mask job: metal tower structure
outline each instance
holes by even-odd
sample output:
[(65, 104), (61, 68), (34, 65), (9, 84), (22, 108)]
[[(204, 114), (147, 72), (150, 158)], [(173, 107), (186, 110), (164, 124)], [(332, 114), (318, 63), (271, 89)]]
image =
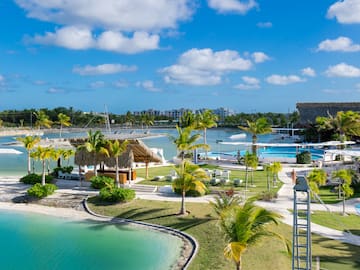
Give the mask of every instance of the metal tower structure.
[(310, 200), (311, 202), (310, 189), (307, 181), (304, 176), (298, 176), (296, 180), (296, 184), (294, 187), (294, 193), (293, 216), (293, 230), (292, 263), (292, 270), (312, 270), (311, 238), (311, 223)]

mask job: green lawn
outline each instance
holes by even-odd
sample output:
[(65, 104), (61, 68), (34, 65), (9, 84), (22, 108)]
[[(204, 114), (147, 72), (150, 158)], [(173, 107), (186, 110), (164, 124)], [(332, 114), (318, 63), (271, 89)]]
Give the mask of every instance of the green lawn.
[[(149, 168), (149, 177), (146, 179), (140, 182), (140, 184), (162, 186), (171, 184), (171, 182), (164, 180), (153, 180), (157, 176), (165, 176), (170, 174), (170, 171), (175, 168), (172, 166), (166, 166), (162, 167), (155, 167)], [(250, 186), (251, 173), (249, 171), (248, 182), (248, 186), (249, 196), (256, 194), (267, 189), (266, 185), (267, 177), (266, 173), (263, 171), (254, 171), (253, 182), (254, 186)], [(236, 191), (243, 192), (245, 188), (245, 183), (243, 183), (238, 187), (234, 187), (233, 183), (233, 179), (237, 179), (236, 178), (245, 180), (245, 174), (246, 174), (244, 170), (231, 170), (230, 177), (230, 183), (224, 185), (210, 186), (210, 189), (215, 191), (218, 190), (226, 190), (232, 188)], [(137, 169), (136, 170), (139, 177), (145, 178), (145, 168)], [(222, 169), (218, 166), (212, 165), (201, 165), (202, 168), (215, 169)], [(277, 186), (271, 188), (277, 192), (282, 185), (280, 181), (277, 181)]]
[[(333, 190), (335, 189), (333, 187), (325, 186), (324, 187), (320, 187), (320, 190), (319, 195), (322, 201), (327, 204), (334, 204), (342, 201), (342, 199), (339, 199), (337, 190)], [(350, 198), (353, 198), (360, 197), (360, 194), (358, 193), (354, 193), (354, 195)]]
[(312, 222), (338, 230), (343, 231), (349, 231), (354, 234), (359, 235), (360, 235), (360, 216), (358, 215), (352, 214), (344, 216), (341, 215), (341, 213), (331, 213), (323, 211), (316, 211), (312, 214), (311, 218)]
[[(96, 198), (90, 198), (89, 203), (89, 207), (94, 211), (100, 214), (111, 216), (126, 218), (172, 227), (186, 232), (195, 237), (198, 241), (200, 245), (199, 252), (189, 269), (194, 270), (215, 269), (222, 270), (235, 269), (234, 264), (223, 257), (223, 249), (225, 246), (224, 238), (217, 226), (217, 222), (209, 204), (195, 203), (186, 203), (187, 207), (190, 212), (190, 216), (182, 217), (175, 215), (179, 210), (180, 202), (150, 201), (137, 199), (129, 203), (123, 204), (105, 205), (98, 202)], [(313, 238), (313, 257), (319, 256), (322, 269), (343, 270), (354, 270), (360, 268), (360, 248), (350, 245), (345, 244), (314, 235)], [(285, 254), (283, 244), (276, 238), (270, 238), (268, 237), (259, 242), (256, 246), (250, 247), (244, 255), (243, 260), (243, 270), (253, 270), (268, 269), (287, 270), (291, 268), (291, 257)], [(272, 225), (274, 231), (283, 234), (286, 238), (291, 239), (292, 235), (291, 227), (283, 224), (278, 226)]]

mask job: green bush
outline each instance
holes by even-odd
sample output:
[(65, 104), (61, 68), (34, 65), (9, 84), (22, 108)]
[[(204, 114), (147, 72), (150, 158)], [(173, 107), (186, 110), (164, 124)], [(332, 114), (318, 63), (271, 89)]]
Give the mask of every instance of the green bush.
[(90, 178), (91, 183), (91, 187), (97, 189), (101, 189), (105, 187), (111, 186), (115, 186), (115, 180), (113, 178), (104, 176), (94, 176)]
[(33, 196), (39, 198), (43, 198), (54, 193), (57, 188), (57, 186), (53, 184), (45, 184), (44, 186), (39, 183), (37, 183), (29, 189), (27, 191), (28, 195)]
[(99, 195), (101, 199), (101, 200), (109, 202), (127, 202), (133, 200), (135, 197), (135, 191), (130, 189), (119, 188), (112, 186), (114, 187), (105, 187), (101, 189)]
[(278, 195), (276, 191), (263, 191), (257, 196), (259, 196), (258, 199), (261, 200), (266, 201), (270, 201), (277, 198), (278, 196)]
[[(210, 194), (210, 190), (206, 187), (206, 189), (204, 191), (200, 192), (196, 190), (191, 190), (193, 189), (188, 190), (185, 195), (187, 197), (199, 197)], [(177, 194), (181, 195), (181, 189), (174, 189), (174, 192)]]
[[(20, 182), (23, 182), (25, 184), (29, 184), (33, 185), (37, 183), (41, 183), (42, 179), (42, 175), (36, 174), (29, 174), (25, 176), (21, 178), (20, 177)], [(47, 183), (51, 183), (53, 181), (54, 177), (51, 175), (46, 175), (45, 178), (45, 182)]]
[(296, 163), (299, 164), (310, 164), (311, 162), (311, 153), (309, 151), (305, 151), (303, 152), (302, 152), (296, 155)]

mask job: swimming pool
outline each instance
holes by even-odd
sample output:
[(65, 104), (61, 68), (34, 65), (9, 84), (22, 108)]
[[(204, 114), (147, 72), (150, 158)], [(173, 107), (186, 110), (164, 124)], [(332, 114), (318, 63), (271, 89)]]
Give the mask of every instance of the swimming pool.
[(155, 231), (143, 229), (127, 225), (95, 222), (76, 222), (70, 220), (20, 212), (16, 213), (0, 210), (0, 233), (2, 248), (0, 255), (1, 269), (76, 269), (125, 269), (129, 270), (142, 269), (170, 269), (180, 255), (182, 242), (179, 238)]
[[(301, 148), (297, 150), (295, 147), (269, 147), (265, 148), (258, 148), (258, 154), (259, 158), (296, 158), (296, 154), (301, 152), (310, 151), (312, 160), (318, 160), (323, 158), (324, 151), (320, 149), (310, 148)], [(219, 152), (208, 152), (208, 157), (215, 159), (232, 159), (236, 160), (239, 153), (242, 157), (246, 154), (246, 150), (240, 150), (242, 151)], [(200, 157), (202, 157), (206, 154), (200, 152)]]

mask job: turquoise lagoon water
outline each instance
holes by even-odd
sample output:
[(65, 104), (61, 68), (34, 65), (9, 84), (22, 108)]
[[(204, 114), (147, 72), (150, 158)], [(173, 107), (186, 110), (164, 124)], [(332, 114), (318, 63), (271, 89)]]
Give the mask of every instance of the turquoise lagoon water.
[(75, 222), (70, 220), (19, 212), (14, 213), (0, 210), (0, 232), (1, 246), (0, 259), (1, 269), (20, 269), (37, 270), (42, 269), (61, 270), (82, 269), (93, 270), (104, 269), (108, 270), (117, 269), (135, 270), (139, 269), (146, 270), (162, 270), (169, 269), (179, 256), (182, 242), (179, 238), (155, 231), (136, 228), (128, 225), (117, 225), (94, 222)]
[[(5, 144), (15, 140), (14, 137), (0, 137), (0, 148), (14, 148), (24, 153), (20, 155), (6, 154), (0, 154), (0, 175), (23, 175), (26, 171), (27, 166), (26, 163), (27, 159), (25, 149), (20, 147), (9, 146)], [(231, 141), (230, 136), (241, 133), (243, 132), (239, 129), (223, 128), (225, 129), (209, 129), (207, 132), (207, 143), (211, 146), (211, 151), (224, 153), (242, 151), (244, 154), (246, 150), (250, 150), (250, 146), (240, 146), (219, 144), (218, 141)], [(150, 129), (150, 134), (158, 135), (161, 134), (161, 138), (156, 136), (142, 139), (144, 143), (150, 147), (163, 148), (165, 159), (170, 160), (176, 155), (176, 149), (170, 140), (168, 136), (176, 136), (177, 132), (175, 129)], [(280, 141), (287, 142), (279, 139), (279, 135), (269, 134), (264, 135), (258, 135), (258, 142), (278, 142)], [(139, 133), (143, 133), (146, 131), (141, 129), (136, 130), (130, 129), (124, 130), (116, 130), (117, 132), (123, 134), (132, 132)], [(71, 137), (86, 136), (86, 133), (64, 133), (62, 137)], [(59, 136), (59, 134), (47, 134), (43, 137), (53, 138)], [(248, 134), (245, 139), (239, 140), (242, 141), (251, 142), (251, 135)], [(201, 138), (198, 142), (202, 142)]]

